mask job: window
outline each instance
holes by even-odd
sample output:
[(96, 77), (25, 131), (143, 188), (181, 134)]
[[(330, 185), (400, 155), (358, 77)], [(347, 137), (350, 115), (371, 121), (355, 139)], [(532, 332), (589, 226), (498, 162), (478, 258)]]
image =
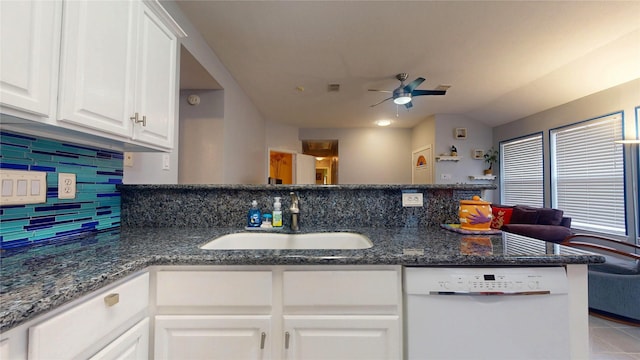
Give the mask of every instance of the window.
[(622, 114), (617, 113), (555, 129), (550, 130), (552, 197), (553, 207), (562, 209), (566, 216), (572, 217), (572, 227), (585, 230), (615, 235), (626, 235), (625, 213), (624, 164), (623, 146), (613, 142), (622, 138), (623, 128)]
[(500, 144), (501, 162), (501, 203), (508, 205), (517, 205), (519, 204), (537, 207), (542, 207), (544, 202), (544, 189), (543, 146), (542, 133), (507, 141)]

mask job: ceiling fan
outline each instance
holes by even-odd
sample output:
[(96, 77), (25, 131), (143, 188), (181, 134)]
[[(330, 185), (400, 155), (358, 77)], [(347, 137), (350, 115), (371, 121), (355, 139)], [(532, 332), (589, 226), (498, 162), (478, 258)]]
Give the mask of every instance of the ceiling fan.
[(398, 105), (403, 105), (408, 109), (412, 107), (412, 98), (416, 96), (433, 95), (445, 95), (447, 90), (451, 86), (445, 85), (440, 85), (434, 90), (415, 90), (419, 85), (426, 80), (420, 76), (405, 86), (404, 81), (408, 78), (408, 73), (398, 73), (395, 78), (401, 82), (399, 87), (391, 91), (389, 90), (385, 90), (369, 89), (369, 91), (391, 93), (392, 96), (370, 106), (373, 107), (378, 105), (388, 100), (393, 99), (393, 102)]

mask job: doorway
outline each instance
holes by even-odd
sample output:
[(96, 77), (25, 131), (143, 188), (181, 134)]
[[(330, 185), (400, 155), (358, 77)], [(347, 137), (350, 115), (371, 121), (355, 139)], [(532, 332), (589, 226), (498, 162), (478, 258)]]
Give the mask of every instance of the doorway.
[(310, 155), (315, 157), (315, 183), (319, 185), (329, 185), (338, 184), (338, 163), (339, 165), (338, 143), (338, 139), (333, 139), (329, 140), (302, 140), (302, 144), (303, 154)]

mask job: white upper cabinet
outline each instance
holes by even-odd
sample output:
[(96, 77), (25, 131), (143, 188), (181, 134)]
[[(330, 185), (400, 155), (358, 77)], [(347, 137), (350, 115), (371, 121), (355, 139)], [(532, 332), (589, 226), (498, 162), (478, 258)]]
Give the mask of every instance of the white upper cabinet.
[(31, 120), (45, 121), (52, 116), (55, 108), (60, 36), (61, 3), (56, 1), (0, 1), (0, 32), (2, 36), (0, 43), (0, 105), (2, 112), (16, 115), (15, 110), (19, 111)]
[(130, 134), (134, 95), (136, 37), (139, 3), (135, 1), (66, 1), (64, 5), (63, 40), (61, 57), (58, 120), (96, 130), (126, 137)]
[(85, 131), (95, 135), (102, 135), (134, 143), (143, 143), (159, 149), (169, 149), (173, 147), (173, 130), (175, 114), (177, 65), (177, 38), (144, 3), (135, 0), (125, 1), (69, 1), (64, 3), (64, 20), (62, 30), (62, 47), (60, 73), (60, 93), (58, 109), (58, 119), (64, 126)]
[(141, 16), (139, 25), (138, 58), (136, 85), (136, 98), (135, 111), (146, 120), (133, 126), (133, 138), (138, 141), (157, 145), (168, 148), (172, 148), (177, 87), (176, 88), (177, 68), (177, 41), (175, 36), (148, 7), (142, 6)]

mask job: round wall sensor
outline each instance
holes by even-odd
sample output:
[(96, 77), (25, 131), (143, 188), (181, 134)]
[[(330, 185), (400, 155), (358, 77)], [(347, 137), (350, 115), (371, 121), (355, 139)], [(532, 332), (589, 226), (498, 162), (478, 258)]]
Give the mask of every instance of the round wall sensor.
[(194, 105), (194, 106), (199, 104), (200, 102), (200, 97), (197, 95), (189, 95), (187, 99), (187, 101), (190, 105)]

